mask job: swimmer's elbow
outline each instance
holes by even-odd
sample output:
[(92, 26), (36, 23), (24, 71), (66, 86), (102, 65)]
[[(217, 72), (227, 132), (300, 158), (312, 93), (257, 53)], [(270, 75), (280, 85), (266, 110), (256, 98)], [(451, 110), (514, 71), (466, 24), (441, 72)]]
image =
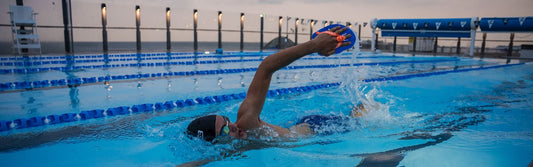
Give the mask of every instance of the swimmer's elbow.
[(272, 57), (272, 56), (268, 56), (270, 57), (267, 57), (262, 61), (257, 70), (257, 72), (262, 72), (267, 75), (271, 75), (282, 67), (280, 64), (282, 63), (280, 61), (276, 62), (275, 58)]

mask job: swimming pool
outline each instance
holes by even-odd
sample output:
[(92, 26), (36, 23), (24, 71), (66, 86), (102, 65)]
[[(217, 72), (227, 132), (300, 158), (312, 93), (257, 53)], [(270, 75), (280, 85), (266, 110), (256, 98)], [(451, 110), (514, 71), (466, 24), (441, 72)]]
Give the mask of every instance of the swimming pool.
[(455, 57), (361, 53), (345, 53), (326, 58), (316, 55), (310, 55), (275, 73), (261, 118), (270, 123), (288, 127), (304, 116), (316, 114), (348, 115), (354, 104), (363, 104), (371, 111), (359, 120), (352, 120), (351, 132), (284, 141), (274, 139), (252, 140), (236, 140), (229, 144), (212, 144), (188, 138), (183, 134), (188, 123), (197, 117), (209, 114), (226, 115), (235, 122), (237, 110), (257, 67), (261, 60), (273, 52), (230, 52), (223, 54), (163, 53), (60, 56), (0, 57), (0, 122), (0, 163), (14, 166), (173, 166), (191, 162), (204, 163), (208, 166), (230, 165), (289, 166), (369, 166), (373, 164), (400, 166), (527, 166), (532, 160), (530, 156), (533, 152), (533, 127), (531, 123), (533, 107), (533, 64), (493, 59), (479, 59)]

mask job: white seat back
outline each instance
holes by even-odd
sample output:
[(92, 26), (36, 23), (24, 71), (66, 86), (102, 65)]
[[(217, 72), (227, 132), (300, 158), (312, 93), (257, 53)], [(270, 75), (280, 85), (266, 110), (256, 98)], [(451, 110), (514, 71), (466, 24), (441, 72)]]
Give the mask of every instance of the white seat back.
[(25, 6), (21, 6), (11, 5), (10, 8), (11, 18), (13, 22), (23, 21), (28, 22), (26, 21), (34, 20), (33, 15), (33, 10), (31, 7)]

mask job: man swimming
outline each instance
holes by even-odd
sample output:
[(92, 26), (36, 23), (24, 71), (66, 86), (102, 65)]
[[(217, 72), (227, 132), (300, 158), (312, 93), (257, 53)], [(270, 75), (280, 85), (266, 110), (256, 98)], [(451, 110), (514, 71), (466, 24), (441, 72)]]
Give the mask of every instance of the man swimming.
[[(280, 51), (265, 58), (259, 66), (249, 87), (246, 97), (238, 109), (237, 119), (233, 124), (227, 117), (218, 115), (210, 115), (201, 117), (194, 120), (187, 126), (187, 134), (203, 139), (207, 141), (211, 141), (220, 136), (228, 136), (239, 139), (247, 139), (249, 135), (258, 136), (268, 136), (283, 137), (304, 136), (311, 135), (316, 133), (313, 129), (326, 121), (336, 119), (343, 119), (338, 116), (324, 116), (314, 115), (305, 117), (295, 125), (289, 129), (270, 124), (260, 119), (260, 117), (267, 94), (273, 73), (300, 58), (313, 53), (318, 53), (327, 57), (335, 53), (336, 48), (350, 45), (350, 42), (343, 42), (340, 46), (337, 37), (327, 33), (321, 33), (315, 38), (307, 42)], [(339, 35), (344, 32), (347, 28), (334, 27), (330, 31)], [(344, 38), (351, 38), (350, 33)]]

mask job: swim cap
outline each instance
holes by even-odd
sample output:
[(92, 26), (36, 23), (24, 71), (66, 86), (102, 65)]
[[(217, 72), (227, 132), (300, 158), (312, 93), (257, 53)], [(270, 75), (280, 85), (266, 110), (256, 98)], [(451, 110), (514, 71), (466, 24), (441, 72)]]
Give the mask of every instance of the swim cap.
[(209, 116), (204, 116), (196, 119), (194, 120), (188, 125), (187, 130), (187, 134), (188, 134), (194, 137), (197, 137), (204, 140), (208, 141), (212, 141), (216, 136), (216, 131), (215, 127), (216, 121), (216, 115), (207, 115)]

